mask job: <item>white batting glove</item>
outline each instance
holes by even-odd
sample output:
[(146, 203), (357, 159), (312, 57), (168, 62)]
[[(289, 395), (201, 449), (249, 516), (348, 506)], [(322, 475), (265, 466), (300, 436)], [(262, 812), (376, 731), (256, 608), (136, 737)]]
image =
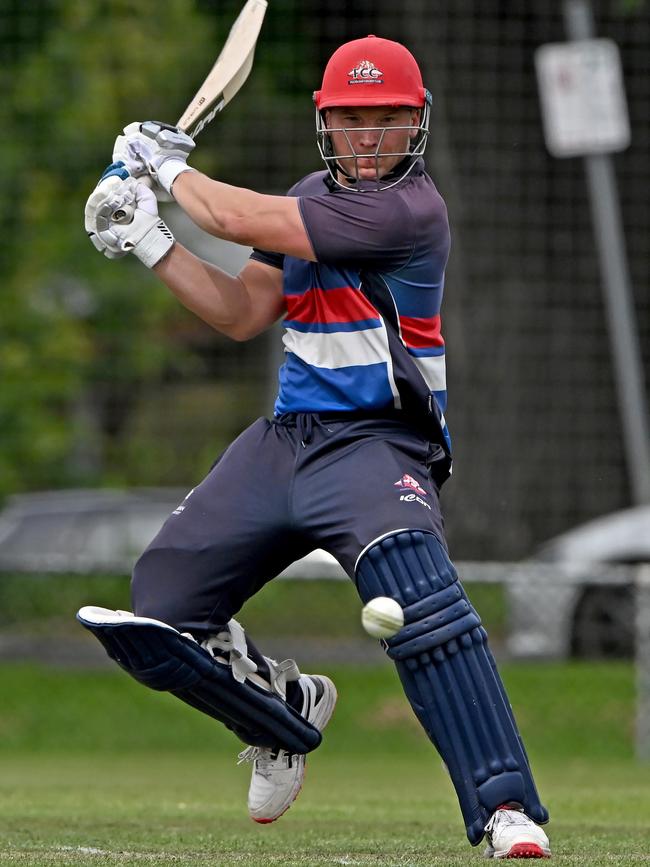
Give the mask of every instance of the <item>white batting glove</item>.
[(123, 179), (116, 175), (111, 175), (100, 182), (87, 201), (85, 212), (85, 228), (94, 246), (108, 258), (120, 258), (130, 252), (151, 269), (163, 258), (173, 245), (175, 237), (158, 215), (156, 196), (151, 189), (134, 178)]
[(183, 172), (194, 170), (185, 162), (195, 146), (194, 140), (177, 128), (157, 121), (147, 121), (143, 123), (135, 122), (125, 127), (124, 134), (117, 137), (113, 151), (113, 161), (122, 161), (132, 176), (136, 177), (149, 175), (159, 187), (171, 197), (171, 187), (177, 176)]
[(134, 210), (131, 204), (125, 201), (126, 188), (123, 194), (116, 193), (122, 185), (122, 181), (128, 178), (128, 173), (121, 163), (110, 165), (103, 173), (97, 186), (87, 201), (85, 208), (84, 221), (85, 229), (93, 245), (108, 258), (115, 259), (126, 256), (127, 252), (116, 246), (109, 248), (99, 238), (97, 234), (96, 218), (98, 206), (103, 203), (107, 195), (114, 193), (119, 200), (115, 204), (116, 208), (125, 208), (133, 214)]

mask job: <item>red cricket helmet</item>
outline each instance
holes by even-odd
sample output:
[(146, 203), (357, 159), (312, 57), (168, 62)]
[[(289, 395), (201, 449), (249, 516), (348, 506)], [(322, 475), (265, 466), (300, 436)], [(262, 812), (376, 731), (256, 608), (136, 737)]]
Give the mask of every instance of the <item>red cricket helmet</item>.
[(325, 69), (321, 89), (314, 92), (314, 101), (318, 110), (334, 107), (349, 106), (408, 106), (422, 108), (425, 104), (427, 93), (423, 85), (421, 73), (415, 58), (405, 46), (397, 42), (370, 35), (364, 38), (345, 43), (334, 52)]

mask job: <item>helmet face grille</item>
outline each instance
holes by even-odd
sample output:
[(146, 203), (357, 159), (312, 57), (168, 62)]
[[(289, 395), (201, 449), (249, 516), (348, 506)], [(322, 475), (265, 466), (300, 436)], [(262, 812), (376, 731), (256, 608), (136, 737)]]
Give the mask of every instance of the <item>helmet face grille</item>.
[(413, 55), (400, 43), (371, 36), (344, 44), (333, 54), (325, 69), (321, 90), (313, 94), (318, 109), (345, 106), (375, 105), (423, 107), (425, 103), (425, 92), (419, 67)]
[[(424, 91), (426, 95), (418, 126), (374, 127), (360, 128), (326, 127), (324, 110), (316, 109), (317, 144), (322, 158), (333, 181), (345, 190), (383, 190), (394, 186), (410, 173), (419, 157), (424, 153), (429, 135), (431, 97), (428, 91)], [(410, 142), (409, 151), (383, 151), (382, 146), (385, 134), (389, 130), (417, 130), (417, 134)], [(356, 153), (350, 135), (362, 131), (378, 131), (379, 135), (374, 153)], [(364, 181), (361, 186), (356, 185), (361, 178), (358, 159), (375, 158), (376, 181)], [(392, 170), (383, 179), (379, 173), (379, 157), (397, 157), (401, 158), (396, 168), (404, 170), (396, 172)], [(348, 145), (349, 152), (337, 156), (334, 152), (331, 136), (333, 132), (342, 133)], [(345, 159), (346, 163), (353, 161), (354, 174), (344, 170), (338, 160)]]

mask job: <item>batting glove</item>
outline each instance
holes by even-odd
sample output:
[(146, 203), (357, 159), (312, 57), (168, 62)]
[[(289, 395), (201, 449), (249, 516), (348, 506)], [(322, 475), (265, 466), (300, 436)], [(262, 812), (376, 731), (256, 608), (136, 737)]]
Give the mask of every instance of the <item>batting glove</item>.
[[(108, 258), (116, 259), (126, 256), (128, 251), (124, 251), (117, 247), (110, 248), (103, 244), (97, 235), (96, 219), (98, 204), (102, 203), (106, 195), (110, 192), (117, 192), (120, 186), (120, 182), (129, 178), (129, 173), (122, 161), (110, 164), (103, 173), (97, 186), (87, 201), (85, 209), (85, 228), (93, 245)], [(126, 199), (126, 187), (116, 203), (116, 208), (123, 208), (129, 219), (131, 219), (135, 209)]]
[(85, 228), (95, 248), (109, 258), (120, 258), (131, 252), (149, 268), (153, 267), (167, 254), (174, 242), (174, 236), (158, 215), (157, 202), (154, 192), (135, 178), (128, 177), (124, 179), (121, 174), (126, 172), (125, 167), (110, 168), (87, 201), (85, 212)]
[(194, 171), (187, 164), (187, 159), (195, 146), (194, 140), (179, 129), (157, 121), (147, 121), (143, 123), (135, 122), (125, 127), (124, 134), (117, 137), (113, 151), (113, 161), (122, 161), (131, 175), (135, 177), (149, 175), (162, 191), (171, 196), (171, 186), (178, 175), (186, 171)]

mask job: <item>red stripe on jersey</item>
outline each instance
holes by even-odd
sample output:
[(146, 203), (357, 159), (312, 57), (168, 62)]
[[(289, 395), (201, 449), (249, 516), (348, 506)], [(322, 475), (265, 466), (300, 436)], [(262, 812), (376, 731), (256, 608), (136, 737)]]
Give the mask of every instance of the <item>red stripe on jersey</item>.
[(351, 322), (369, 319), (377, 319), (381, 316), (376, 309), (360, 291), (351, 287), (343, 287), (334, 289), (323, 290), (318, 288), (313, 288), (300, 295), (285, 295), (287, 319), (309, 324), (318, 323)]
[(402, 337), (406, 345), (411, 348), (423, 348), (440, 347), (444, 346), (444, 340), (440, 332), (441, 324), (441, 318), (439, 314), (434, 316), (425, 318), (415, 317), (399, 316), (400, 322)]

